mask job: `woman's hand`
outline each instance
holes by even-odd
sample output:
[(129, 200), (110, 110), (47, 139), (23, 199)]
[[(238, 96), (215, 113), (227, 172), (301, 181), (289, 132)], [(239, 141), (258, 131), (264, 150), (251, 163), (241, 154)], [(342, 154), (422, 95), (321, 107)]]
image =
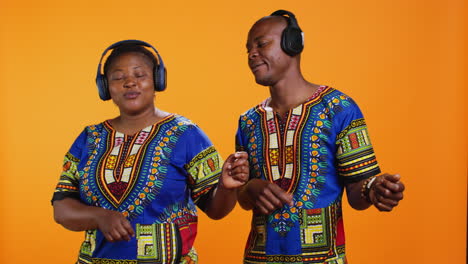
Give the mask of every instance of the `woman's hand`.
[(404, 184), (400, 180), (400, 175), (382, 174), (376, 178), (374, 182), (370, 188), (369, 197), (371, 202), (378, 210), (383, 211), (390, 211), (398, 205), (399, 201), (403, 199), (403, 192), (405, 188)]
[(104, 235), (106, 239), (110, 242), (125, 240), (129, 241), (133, 235), (134, 237), (134, 232), (129, 222), (120, 212), (109, 210), (94, 206), (91, 206), (81, 203), (78, 199), (66, 198), (65, 199), (56, 201), (53, 202), (54, 210), (54, 217), (56, 222), (73, 231), (82, 231), (95, 229), (99, 229)]
[(125, 240), (128, 241), (135, 235), (134, 231), (129, 222), (120, 212), (110, 210), (102, 209), (96, 215), (95, 220), (98, 226), (98, 228), (109, 242), (113, 242)]

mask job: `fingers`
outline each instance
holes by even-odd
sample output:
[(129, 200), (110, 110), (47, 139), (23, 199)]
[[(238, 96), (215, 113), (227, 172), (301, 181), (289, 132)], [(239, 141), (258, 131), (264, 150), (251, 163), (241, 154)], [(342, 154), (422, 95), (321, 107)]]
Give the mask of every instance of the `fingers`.
[(109, 233), (103, 233), (103, 234), (107, 241), (112, 242), (114, 242), (115, 241), (111, 234)]
[(126, 218), (123, 224), (123, 226), (127, 232), (127, 233), (130, 237), (134, 237), (135, 235), (135, 233), (130, 223)]
[(234, 167), (237, 166), (242, 165), (246, 163), (248, 164), (248, 156), (247, 152), (236, 152), (236, 153), (229, 155), (227, 159), (226, 160), (225, 164), (232, 166), (227, 168), (229, 168), (229, 169)]
[(398, 201), (403, 199), (403, 192), (395, 192), (388, 188), (385, 183), (381, 183), (383, 184), (376, 184), (374, 188), (374, 191), (380, 196), (384, 197), (385, 199), (389, 199)]
[(394, 192), (403, 192), (405, 188), (403, 183), (399, 180), (401, 180), (401, 176), (398, 174), (393, 174), (395, 175), (389, 174), (383, 174), (381, 177), (383, 181), (387, 187), (388, 188)]
[(245, 184), (249, 179), (249, 169), (248, 154), (245, 152), (237, 152), (230, 155), (223, 166), (223, 170), (221, 180), (221, 186), (227, 189), (232, 189), (237, 188)]
[(372, 186), (373, 199), (371, 199), (376, 208), (381, 211), (390, 211), (399, 204), (399, 201), (403, 199), (403, 192), (405, 188), (404, 184), (399, 181), (401, 176), (397, 175), (384, 174), (378, 178)]
[(381, 177), (389, 181), (395, 182), (395, 183), (399, 181), (401, 177), (400, 176), (399, 174), (390, 174), (386, 173), (382, 175), (381, 176)]
[(125, 240), (129, 242), (134, 235), (134, 231), (129, 221), (119, 212), (107, 210), (101, 219), (99, 223), (99, 229), (103, 234), (106, 239), (110, 242), (115, 242)]
[(240, 159), (247, 159), (248, 157), (248, 153), (244, 151), (239, 151), (234, 154), (235, 158)]
[(288, 193), (281, 188), (277, 185), (275, 184), (271, 184), (271, 186), (270, 186), (276, 198), (277, 197), (281, 202), (281, 208), (284, 204), (288, 204), (289, 206), (293, 206), (293, 198), (292, 194)]
[(246, 166), (248, 169), (249, 164), (248, 160), (248, 156), (246, 152), (236, 152), (235, 154), (231, 154), (228, 158), (227, 162), (229, 163), (228, 168), (231, 169), (231, 170), (236, 168), (237, 167), (242, 167)]
[(130, 241), (132, 236), (133, 236), (133, 229), (132, 229), (130, 224), (127, 219), (123, 219), (121, 222), (121, 226), (120, 224), (116, 229), (116, 231), (118, 231), (121, 240), (123, 240)]
[(260, 212), (264, 214), (268, 214), (272, 212), (277, 209), (282, 208), (284, 204), (293, 205), (293, 200), (292, 195), (286, 192), (275, 184), (267, 181), (262, 180), (258, 180), (254, 182), (253, 186), (249, 186), (249, 191), (251, 199), (254, 201), (255, 206)]
[(241, 180), (242, 178), (244, 181), (248, 180), (249, 172), (249, 167), (247, 166), (237, 166), (229, 171), (228, 174), (232, 176), (233, 178)]
[(264, 214), (268, 214), (279, 208), (283, 206), (282, 202), (280, 200), (270, 193), (268, 195), (260, 196), (258, 200), (256, 201), (256, 205), (260, 212)]

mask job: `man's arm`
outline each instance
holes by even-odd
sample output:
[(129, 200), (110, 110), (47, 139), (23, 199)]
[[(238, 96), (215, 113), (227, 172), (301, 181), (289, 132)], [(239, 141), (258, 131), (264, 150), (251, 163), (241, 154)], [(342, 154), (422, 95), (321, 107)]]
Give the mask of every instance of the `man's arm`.
[(275, 210), (281, 208), (284, 204), (288, 204), (293, 207), (293, 198), (292, 194), (286, 192), (277, 185), (268, 181), (259, 179), (251, 179), (248, 183), (241, 188), (238, 193), (238, 201), (242, 208), (246, 210), (257, 209), (260, 213), (265, 214), (269, 214)]
[(237, 199), (237, 189), (248, 181), (249, 175), (249, 171), (248, 154), (245, 152), (237, 152), (229, 156), (223, 166), (219, 182), (208, 202), (205, 212), (211, 219), (220, 219), (227, 215), (235, 206)]
[(400, 175), (383, 174), (378, 176), (372, 181), (370, 186), (365, 186), (369, 183), (367, 179), (362, 180), (358, 182), (346, 184), (346, 189), (348, 201), (349, 203), (354, 209), (361, 210), (367, 209), (370, 205), (374, 205), (379, 211), (390, 211), (398, 205), (399, 201), (403, 199), (403, 192), (405, 188), (404, 184), (400, 180)]

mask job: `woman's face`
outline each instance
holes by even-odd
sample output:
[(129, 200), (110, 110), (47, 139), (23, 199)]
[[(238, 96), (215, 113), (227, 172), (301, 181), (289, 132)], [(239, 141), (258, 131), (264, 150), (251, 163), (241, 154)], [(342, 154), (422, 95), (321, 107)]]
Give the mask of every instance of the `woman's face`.
[(125, 114), (134, 115), (148, 110), (154, 108), (154, 91), (153, 70), (153, 66), (150, 60), (141, 53), (131, 52), (122, 54), (115, 59), (110, 66), (107, 73), (106, 73), (109, 86), (109, 91), (112, 99), (119, 108), (121, 113)]

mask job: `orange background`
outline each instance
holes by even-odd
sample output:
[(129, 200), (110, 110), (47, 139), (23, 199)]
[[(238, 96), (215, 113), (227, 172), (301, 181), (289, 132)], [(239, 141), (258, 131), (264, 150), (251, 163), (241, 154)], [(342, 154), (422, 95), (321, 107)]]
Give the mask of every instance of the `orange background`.
[[(69, 231), (54, 223), (49, 201), (60, 173), (63, 156), (83, 127), (117, 115), (117, 109), (112, 103), (99, 101), (94, 81), (97, 63), (102, 51), (113, 42), (129, 38), (142, 39), (156, 46), (168, 67), (168, 90), (157, 95), (156, 103), (161, 109), (185, 115), (197, 123), (210, 137), (225, 158), (233, 149), (238, 115), (268, 96), (268, 88), (257, 86), (247, 66), (245, 43), (248, 30), (257, 19), (281, 8), (294, 11), (305, 34), (306, 45), (302, 60), (303, 73), (310, 82), (330, 85), (350, 95), (358, 102), (366, 117), (377, 155), (383, 171), (401, 174), (407, 187), (406, 196), (400, 207), (390, 214), (378, 212), (374, 209), (358, 212), (345, 205), (345, 223), (349, 263), (464, 263), (466, 258), (467, 196), (467, 36), (468, 15), (466, 1), (404, 0), (382, 1), (368, 0), (346, 1), (176, 1), (39, 1), (1, 0), (0, 7), (1, 154), (0, 203), (0, 263), (71, 263), (75, 260), (83, 234)], [(250, 214), (237, 207), (231, 215), (220, 221), (213, 221), (202, 215), (196, 244), (200, 257), (200, 263), (241, 263), (243, 249), (249, 228)]]

